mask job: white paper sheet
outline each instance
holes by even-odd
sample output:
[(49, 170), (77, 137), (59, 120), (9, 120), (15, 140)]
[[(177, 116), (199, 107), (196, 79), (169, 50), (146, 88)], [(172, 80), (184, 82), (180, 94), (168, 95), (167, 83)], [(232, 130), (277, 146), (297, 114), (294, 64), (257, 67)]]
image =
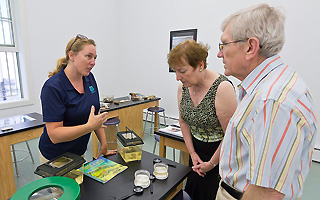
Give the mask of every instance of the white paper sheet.
[(159, 129), (159, 131), (174, 135), (178, 136), (183, 138), (183, 137), (179, 124), (172, 124), (174, 125), (170, 125), (167, 127)]

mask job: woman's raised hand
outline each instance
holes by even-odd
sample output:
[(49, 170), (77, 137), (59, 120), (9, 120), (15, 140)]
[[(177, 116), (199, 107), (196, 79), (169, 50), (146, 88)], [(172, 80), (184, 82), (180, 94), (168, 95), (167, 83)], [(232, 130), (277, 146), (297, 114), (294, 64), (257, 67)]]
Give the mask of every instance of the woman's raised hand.
[(87, 124), (92, 130), (95, 130), (99, 128), (104, 127), (103, 123), (107, 120), (107, 112), (101, 113), (101, 115), (99, 111), (98, 115), (96, 115), (94, 114), (95, 110), (95, 107), (93, 106), (91, 106), (91, 110)]

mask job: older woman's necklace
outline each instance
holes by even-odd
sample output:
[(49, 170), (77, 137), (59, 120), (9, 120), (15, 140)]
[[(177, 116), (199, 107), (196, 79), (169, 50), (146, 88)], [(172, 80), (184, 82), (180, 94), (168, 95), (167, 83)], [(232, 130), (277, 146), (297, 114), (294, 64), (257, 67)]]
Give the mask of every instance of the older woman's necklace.
[(196, 91), (194, 89), (192, 92), (193, 97), (195, 94), (196, 96)]
[(191, 93), (194, 97), (196, 94), (202, 93), (201, 92), (201, 88), (199, 87), (193, 86)]

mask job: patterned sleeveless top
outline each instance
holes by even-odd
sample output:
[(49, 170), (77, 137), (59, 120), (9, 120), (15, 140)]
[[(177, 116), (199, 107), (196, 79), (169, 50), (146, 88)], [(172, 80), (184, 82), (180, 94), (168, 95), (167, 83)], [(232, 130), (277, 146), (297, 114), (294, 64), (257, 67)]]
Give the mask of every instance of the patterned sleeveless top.
[(218, 87), (220, 83), (224, 81), (228, 81), (232, 83), (226, 76), (220, 75), (214, 82), (210, 88), (207, 93), (197, 107), (195, 107), (191, 99), (188, 88), (183, 86), (182, 89), (182, 98), (180, 104), (180, 113), (182, 118), (189, 126), (191, 130), (192, 135), (197, 139), (204, 142), (214, 142), (223, 140), (224, 134), (221, 125), (216, 114), (215, 103), (215, 98)]

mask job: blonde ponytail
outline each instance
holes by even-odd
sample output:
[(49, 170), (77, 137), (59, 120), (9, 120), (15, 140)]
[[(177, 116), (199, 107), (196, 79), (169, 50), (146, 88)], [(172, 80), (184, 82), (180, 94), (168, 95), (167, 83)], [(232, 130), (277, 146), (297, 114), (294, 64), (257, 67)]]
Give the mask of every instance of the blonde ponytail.
[(50, 78), (51, 77), (59, 72), (63, 67), (64, 65), (65, 67), (68, 63), (67, 59), (65, 58), (67, 57), (63, 57), (59, 59), (58, 58), (57, 65), (54, 71), (50, 72), (49, 73), (48, 77)]

